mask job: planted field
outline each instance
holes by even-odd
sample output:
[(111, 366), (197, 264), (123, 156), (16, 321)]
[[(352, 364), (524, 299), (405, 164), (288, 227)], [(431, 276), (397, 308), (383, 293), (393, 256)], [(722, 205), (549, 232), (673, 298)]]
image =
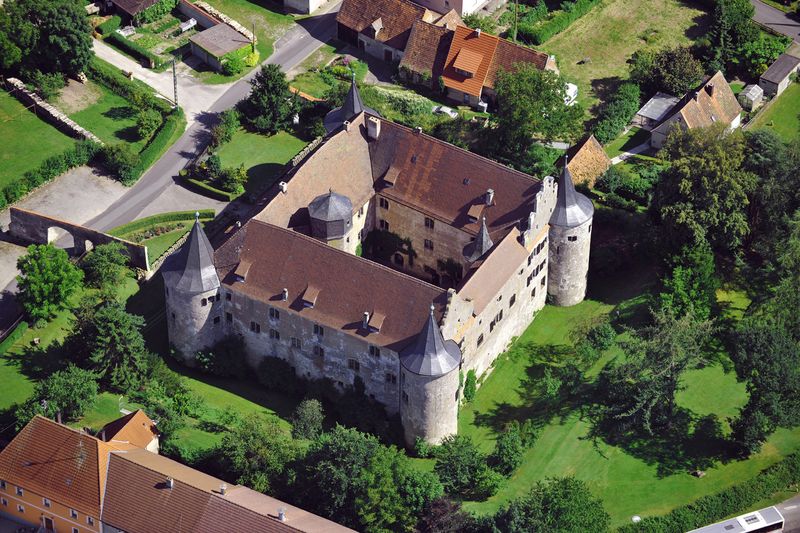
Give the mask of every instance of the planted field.
[(36, 168), (47, 158), (61, 153), (74, 144), (74, 140), (37, 117), (34, 111), (27, 109), (15, 98), (4, 91), (0, 93), (0, 189), (20, 178), (26, 172)]
[(693, 3), (676, 0), (606, 0), (589, 14), (573, 23), (569, 28), (547, 41), (541, 48), (551, 54), (555, 54), (558, 66), (564, 76), (579, 86), (578, 99), (592, 114), (596, 114), (595, 106), (606, 99), (622, 81), (628, 78), (628, 59), (638, 50), (648, 48), (658, 49), (677, 45), (690, 43), (705, 33), (708, 20), (707, 14)]
[(792, 141), (797, 139), (800, 134), (800, 84), (796, 83), (792, 83), (769, 107), (758, 114), (751, 125), (751, 129), (771, 129), (782, 138), (786, 141)]

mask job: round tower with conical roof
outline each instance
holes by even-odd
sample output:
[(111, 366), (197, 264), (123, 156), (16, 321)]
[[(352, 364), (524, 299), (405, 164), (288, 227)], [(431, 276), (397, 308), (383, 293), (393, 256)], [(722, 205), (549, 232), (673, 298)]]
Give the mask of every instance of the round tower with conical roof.
[(348, 197), (329, 189), (328, 193), (314, 198), (309, 204), (308, 209), (312, 236), (330, 245), (340, 249), (345, 249), (345, 239), (352, 228), (352, 220), (353, 210), (352, 203)]
[(196, 353), (211, 346), (223, 336), (222, 305), (219, 294), (220, 283), (213, 261), (214, 251), (199, 222), (199, 214), (196, 214), (196, 219), (187, 239), (179, 249), (167, 258), (161, 270), (164, 281), (168, 334), (170, 343), (189, 366), (194, 364)]
[(380, 117), (381, 115), (376, 111), (364, 105), (357, 86), (354, 73), (353, 72), (350, 88), (341, 106), (330, 111), (324, 118), (324, 126), (329, 134), (343, 125), (346, 121), (350, 121), (355, 117), (363, 112), (366, 112), (372, 115)]
[(457, 433), (457, 425), (459, 374), (458, 370), (461, 362), (461, 350), (453, 340), (445, 341), (434, 314), (433, 304), (429, 315), (422, 330), (413, 342), (399, 353), (401, 365), (401, 403), (400, 414), (407, 446), (413, 447), (418, 437), (431, 444), (437, 444), (449, 435)]
[(582, 302), (586, 293), (590, 251), (592, 225), (594, 208), (590, 199), (576, 191), (566, 160), (558, 185), (556, 205), (550, 219), (549, 248), (548, 294), (553, 304), (559, 306), (570, 306)]

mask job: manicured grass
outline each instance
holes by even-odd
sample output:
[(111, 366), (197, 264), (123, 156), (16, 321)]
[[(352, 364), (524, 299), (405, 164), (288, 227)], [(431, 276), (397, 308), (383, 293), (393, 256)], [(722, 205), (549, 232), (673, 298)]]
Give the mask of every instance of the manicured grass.
[[(333, 39), (327, 43), (303, 62), (298, 68), (301, 72), (292, 79), (291, 86), (309, 95), (319, 98), (323, 98), (333, 85), (318, 72), (340, 55), (346, 43)], [(355, 65), (354, 71), (359, 84), (363, 83), (369, 69), (368, 63), (359, 60)]]
[(247, 171), (248, 175), (247, 192), (267, 187), (277, 179), (287, 163), (304, 148), (307, 142), (287, 132), (280, 132), (272, 136), (268, 136), (250, 132), (241, 129), (235, 133), (231, 142), (225, 144), (218, 152), (223, 167), (237, 167), (243, 163)]
[(105, 143), (114, 144), (122, 142), (128, 143), (134, 152), (139, 152), (145, 146), (147, 139), (141, 139), (136, 130), (136, 109), (130, 102), (118, 95), (113, 93), (103, 85), (89, 81), (102, 95), (96, 102), (84, 109), (69, 115), (73, 120), (96, 135)]
[(800, 84), (795, 82), (790, 84), (788, 88), (766, 109), (757, 115), (753, 122), (751, 129), (771, 129), (786, 141), (792, 141), (796, 139), (800, 136)]
[(189, 222), (176, 229), (171, 231), (149, 239), (142, 241), (142, 244), (146, 245), (148, 249), (148, 256), (151, 261), (158, 259), (190, 229), (191, 225)]
[[(613, 93), (618, 84), (629, 77), (627, 61), (635, 51), (646, 48), (657, 49), (688, 43), (705, 33), (709, 18), (695, 3), (677, 0), (606, 0), (589, 14), (581, 18), (564, 31), (547, 41), (541, 48), (548, 53), (555, 54), (558, 66), (564, 76), (579, 86), (579, 102), (588, 108), (592, 114), (597, 114), (593, 107)], [(586, 58), (590, 59), (588, 63), (578, 64)]]
[(605, 150), (608, 156), (612, 158), (617, 156), (624, 152), (649, 141), (650, 132), (642, 129), (633, 127), (605, 146)]
[(15, 98), (3, 90), (0, 94), (0, 190), (13, 181), (20, 179), (25, 172), (35, 169), (47, 158), (62, 153), (76, 141), (37, 117), (33, 110), (28, 110)]
[(290, 83), (291, 87), (316, 98), (324, 98), (326, 94), (332, 87), (320, 74), (319, 72), (304, 72), (295, 77)]

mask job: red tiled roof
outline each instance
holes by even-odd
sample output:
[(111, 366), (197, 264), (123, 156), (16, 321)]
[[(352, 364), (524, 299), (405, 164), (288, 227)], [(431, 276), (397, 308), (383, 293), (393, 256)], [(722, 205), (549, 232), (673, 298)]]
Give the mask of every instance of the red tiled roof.
[(433, 21), (439, 15), (419, 5), (407, 0), (344, 0), (336, 18), (337, 22), (359, 33), (365, 30), (372, 31), (370, 28), (376, 20), (381, 19), (381, 28), (374, 37), (378, 41), (398, 50), (405, 50), (412, 26), (416, 20), (424, 20)]
[(544, 70), (546, 66), (548, 58), (548, 54), (523, 46), (511, 42), (504, 39), (499, 39), (492, 64), (487, 75), (485, 85), (488, 87), (494, 87), (498, 74), (501, 70), (511, 72), (515, 70), (517, 64), (525, 63), (535, 65), (539, 70)]
[(666, 128), (665, 123), (678, 113), (680, 114), (688, 128), (707, 127), (717, 123), (722, 123), (728, 125), (741, 113), (742, 109), (722, 73), (718, 72), (707, 80), (698, 89), (688, 92), (658, 126), (654, 130)]
[(103, 427), (106, 441), (112, 441), (127, 442), (139, 448), (146, 448), (158, 434), (154, 422), (140, 409), (139, 409), (127, 415), (111, 422)]
[[(498, 44), (499, 38), (484, 32), (479, 34), (477, 31), (460, 25), (455, 31), (443, 72), (444, 83), (446, 87), (455, 89), (474, 96), (480, 97)], [(467, 50), (469, 55), (480, 56), (480, 63), (473, 67), (472, 76), (465, 76), (457, 71), (456, 62), (462, 50)]]

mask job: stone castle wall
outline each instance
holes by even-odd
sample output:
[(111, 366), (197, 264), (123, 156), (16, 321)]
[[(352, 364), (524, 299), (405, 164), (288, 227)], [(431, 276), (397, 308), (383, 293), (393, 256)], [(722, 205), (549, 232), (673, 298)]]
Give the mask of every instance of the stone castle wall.
[(552, 226), (550, 230), (550, 244), (549, 248), (550, 276), (548, 291), (555, 306), (569, 306), (577, 304), (584, 299), (586, 292), (591, 240), (592, 218), (586, 222), (574, 228), (567, 228)]

